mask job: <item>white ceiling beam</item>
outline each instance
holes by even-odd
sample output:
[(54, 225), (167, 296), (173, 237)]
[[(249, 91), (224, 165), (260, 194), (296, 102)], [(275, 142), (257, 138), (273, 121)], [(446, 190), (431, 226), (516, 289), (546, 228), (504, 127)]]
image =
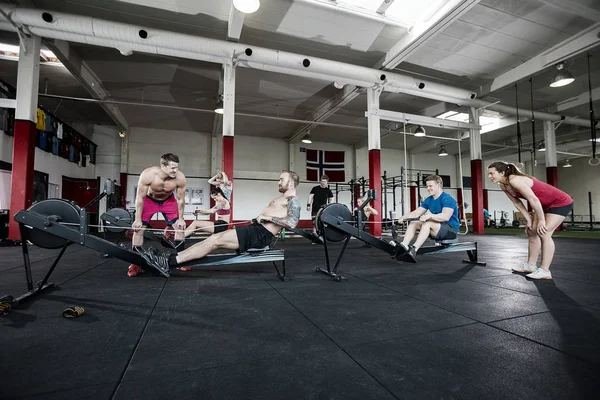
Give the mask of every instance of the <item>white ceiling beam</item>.
[[(90, 94), (93, 98), (103, 100), (111, 97), (108, 91), (104, 89), (101, 81), (87, 64), (71, 46), (68, 42), (60, 40), (44, 40), (47, 46), (67, 69), (80, 83)], [(118, 106), (114, 104), (105, 104), (101, 103), (100, 105), (107, 113), (120, 130), (129, 131), (129, 125), (126, 119), (120, 111)]]
[(393, 69), (406, 59), (418, 49), (459, 18), (466, 12), (480, 2), (480, 0), (450, 0), (426, 22), (418, 23), (409, 29), (407, 34), (405, 35), (388, 51), (383, 59), (374, 67), (384, 69)]
[[(457, 121), (423, 116), (380, 109), (377, 113), (381, 120), (391, 121), (426, 126), (458, 130), (475, 129), (481, 129), (480, 125)], [(367, 116), (366, 111), (364, 116)]]
[(16, 101), (15, 99), (1, 98), (0, 99), (0, 108), (6, 108), (15, 109), (16, 107)]
[(232, 2), (230, 9), (228, 20), (228, 25), (227, 38), (228, 40), (237, 42), (240, 38), (245, 16), (245, 14), (239, 11), (234, 7)]
[(579, 16), (589, 20), (596, 21), (600, 21), (600, 11), (584, 5), (580, 2), (569, 0), (537, 0), (542, 3), (558, 8), (571, 14)]
[[(402, 39), (393, 48), (394, 53), (388, 52), (388, 55), (376, 65), (376, 68), (392, 70), (414, 53), (449, 24), (457, 19), (465, 12), (481, 0), (453, 0), (450, 2), (456, 6), (446, 11), (446, 14), (434, 15), (429, 21), (433, 21), (426, 30), (420, 30), (420, 33), (406, 33), (411, 38), (406, 40)], [(312, 121), (321, 122), (326, 120), (350, 102), (360, 95), (359, 88), (349, 84), (344, 86), (343, 92), (336, 96), (327, 100), (323, 103), (315, 110), (310, 118)], [(317, 125), (307, 124), (296, 131), (293, 135), (287, 139), (292, 142), (296, 141), (303, 137), (307, 131), (315, 129)], [(385, 9), (391, 5), (391, 0)], [(385, 1), (380, 7), (384, 7)], [(409, 47), (406, 49), (401, 46)]]
[(600, 39), (598, 32), (600, 29), (600, 22), (599, 22), (558, 44), (545, 52), (541, 53), (522, 64), (499, 76), (489, 83), (483, 86), (479, 97), (506, 87), (530, 76), (548, 67), (587, 51), (592, 48), (600, 44)]
[[(587, 91), (577, 96), (558, 103), (557, 104), (557, 112), (561, 113), (560, 112), (574, 108), (582, 105), (589, 104), (589, 92)], [(592, 101), (600, 100), (600, 87), (599, 87), (592, 90)]]

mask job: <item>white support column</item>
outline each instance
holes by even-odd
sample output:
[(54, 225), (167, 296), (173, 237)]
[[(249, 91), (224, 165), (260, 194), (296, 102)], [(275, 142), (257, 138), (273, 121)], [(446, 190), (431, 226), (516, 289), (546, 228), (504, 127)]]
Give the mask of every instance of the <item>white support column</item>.
[(39, 77), (40, 55), (41, 38), (37, 36), (29, 37), (21, 35), (18, 68), (17, 89), (15, 119), (35, 122), (37, 109), (39, 86)]
[[(128, 150), (129, 134), (127, 133), (125, 137), (121, 138), (120, 164), (120, 173), (124, 173), (127, 174), (128, 172)], [(122, 195), (126, 197), (126, 193)]]
[(379, 99), (381, 91), (380, 89), (367, 88), (367, 106), (368, 128), (368, 150), (380, 150), (380, 132)]
[(295, 170), (295, 144), (293, 143), (289, 143), (288, 149), (289, 148), (288, 154), (289, 162), (289, 170), (292, 171), (299, 172)]
[[(482, 158), (481, 137), (480, 133), (480, 129), (473, 129), (469, 129), (470, 151), (471, 160), (481, 160)], [(479, 125), (479, 115), (477, 109), (473, 107), (469, 107), (469, 123)]]
[(230, 64), (223, 64), (224, 71), (223, 94), (223, 136), (234, 136), (235, 106), (235, 67)]
[(557, 167), (556, 139), (555, 136), (555, 124), (551, 121), (543, 121), (544, 125), (544, 131), (545, 153), (545, 158), (546, 168), (551, 167)]
[(367, 88), (368, 134), (369, 168), (369, 187), (377, 192), (377, 198), (371, 204), (373, 208), (380, 214), (372, 216), (372, 223), (370, 227), (370, 232), (373, 236), (380, 237), (382, 233), (382, 228), (381, 223), (382, 217), (381, 213), (383, 211), (381, 207), (382, 201), (381, 166), (380, 144), (381, 140), (379, 108), (379, 101), (381, 89)]

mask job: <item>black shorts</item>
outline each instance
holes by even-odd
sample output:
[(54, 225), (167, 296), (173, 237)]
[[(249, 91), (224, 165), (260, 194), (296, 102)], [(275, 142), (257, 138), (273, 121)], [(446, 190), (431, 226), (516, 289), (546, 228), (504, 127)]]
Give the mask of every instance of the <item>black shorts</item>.
[(238, 240), (240, 253), (246, 252), (249, 248), (263, 248), (269, 246), (274, 235), (262, 225), (256, 222), (247, 226), (237, 228), (236, 232)]
[(558, 207), (551, 208), (544, 212), (547, 213), (554, 214), (566, 217), (573, 209), (573, 203), (570, 204), (566, 206)]
[(438, 240), (447, 240), (454, 239), (457, 237), (457, 233), (454, 229), (452, 225), (449, 224), (449, 222), (440, 222), (440, 228), (436, 236), (432, 237), (433, 239)]
[(215, 235), (217, 233), (218, 233), (222, 232), (228, 229), (228, 225), (229, 225), (226, 221), (220, 220), (216, 220), (214, 223), (214, 227), (213, 227)]

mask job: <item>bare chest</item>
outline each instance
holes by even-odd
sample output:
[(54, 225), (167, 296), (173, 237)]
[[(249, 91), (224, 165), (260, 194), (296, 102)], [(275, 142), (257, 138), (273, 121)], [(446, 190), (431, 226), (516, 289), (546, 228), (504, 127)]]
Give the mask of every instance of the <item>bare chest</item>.
[(177, 182), (173, 179), (167, 180), (163, 180), (158, 177), (154, 177), (154, 178), (150, 186), (150, 191), (157, 194), (164, 193), (170, 193), (174, 191), (177, 187)]

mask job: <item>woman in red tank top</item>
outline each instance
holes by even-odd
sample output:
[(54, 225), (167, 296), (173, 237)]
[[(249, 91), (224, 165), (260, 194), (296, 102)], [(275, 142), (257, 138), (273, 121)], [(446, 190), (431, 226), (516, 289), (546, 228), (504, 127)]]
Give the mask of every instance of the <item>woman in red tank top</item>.
[(221, 232), (227, 230), (230, 220), (231, 213), (229, 200), (224, 195), (221, 189), (217, 187), (211, 190), (211, 197), (215, 202), (215, 206), (207, 210), (201, 209), (194, 210), (196, 215), (201, 214), (205, 215), (216, 214), (216, 218), (214, 222), (207, 220), (195, 220), (189, 225), (185, 231), (185, 238), (196, 232), (200, 233), (204, 232), (212, 234)]
[[(565, 218), (573, 209), (573, 200), (569, 195), (557, 188), (521, 172), (514, 164), (499, 161), (489, 164), (488, 169), (488, 177), (493, 183), (497, 183), (526, 219), (527, 223), (526, 231), (529, 238), (528, 249), (528, 261), (521, 266), (512, 268), (513, 272), (530, 273), (526, 276), (533, 279), (553, 279), (549, 270), (554, 254), (555, 247), (552, 235), (557, 227), (563, 222)], [(526, 199), (534, 211), (532, 219), (521, 199)], [(540, 250), (543, 255), (539, 269), (536, 265)]]

